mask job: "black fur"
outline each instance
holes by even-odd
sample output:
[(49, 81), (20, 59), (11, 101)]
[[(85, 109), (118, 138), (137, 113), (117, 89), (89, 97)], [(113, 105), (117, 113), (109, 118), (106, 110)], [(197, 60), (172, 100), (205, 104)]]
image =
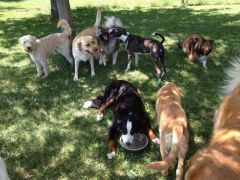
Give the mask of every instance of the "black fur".
[(146, 38), (136, 35), (130, 34), (124, 29), (117, 27), (119, 28), (113, 28), (107, 31), (114, 37), (121, 37), (121, 35), (124, 35), (128, 37), (125, 41), (127, 44), (128, 57), (128, 61), (131, 61), (134, 57), (134, 53), (150, 53), (151, 59), (152, 59), (152, 63), (154, 67), (157, 72), (159, 82), (161, 79), (164, 75), (166, 73), (166, 69), (165, 65), (164, 58), (165, 51), (163, 45), (162, 45), (165, 40), (165, 38), (159, 33), (156, 32), (152, 34), (154, 35), (158, 35), (162, 38), (161, 42), (151, 38)]
[(120, 80), (113, 80), (106, 88), (104, 94), (99, 95), (96, 99), (92, 100), (93, 104), (92, 103), (92, 108), (99, 108), (103, 104), (114, 97), (116, 97), (114, 101), (109, 107), (113, 113), (112, 123), (109, 130), (109, 140), (116, 140), (117, 129), (123, 134), (125, 134), (127, 120), (130, 120), (132, 123), (132, 130), (131, 134), (138, 133), (143, 133), (147, 135), (147, 130), (151, 127), (148, 115), (145, 113), (144, 105), (138, 92), (136, 88), (130, 83), (126, 81)]

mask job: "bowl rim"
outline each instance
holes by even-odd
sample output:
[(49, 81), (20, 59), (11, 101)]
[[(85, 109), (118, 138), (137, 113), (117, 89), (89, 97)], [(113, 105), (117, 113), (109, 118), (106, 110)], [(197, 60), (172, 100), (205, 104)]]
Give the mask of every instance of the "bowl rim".
[(149, 141), (146, 135), (142, 133), (136, 133), (133, 135), (138, 134), (142, 135), (145, 139), (147, 141), (145, 143), (142, 147), (135, 149), (129, 148), (126, 146), (124, 144), (121, 139), (121, 137), (120, 135), (119, 142), (119, 143), (123, 149), (130, 151), (139, 151), (143, 149), (148, 145)]

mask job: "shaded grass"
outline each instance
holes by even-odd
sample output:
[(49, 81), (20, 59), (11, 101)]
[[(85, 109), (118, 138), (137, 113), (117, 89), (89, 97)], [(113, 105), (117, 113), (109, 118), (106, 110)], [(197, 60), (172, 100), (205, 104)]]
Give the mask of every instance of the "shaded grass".
[[(52, 54), (49, 58), (50, 73), (48, 78), (36, 78), (36, 70), (28, 55), (23, 52), (18, 45), (17, 39), (24, 34), (31, 34), (41, 37), (57, 31), (56, 22), (48, 16), (48, 4), (36, 10), (34, 3), (28, 1), (19, 3), (13, 2), (5, 4), (0, 11), (0, 100), (0, 154), (6, 161), (11, 179), (123, 179), (131, 177), (131, 170), (135, 172), (139, 179), (158, 179), (160, 174), (149, 172), (142, 168), (143, 164), (160, 158), (159, 147), (152, 144), (140, 153), (129, 153), (118, 147), (116, 159), (112, 160), (106, 159), (107, 143), (107, 120), (111, 118), (111, 113), (107, 110), (104, 122), (95, 122), (96, 110), (86, 110), (82, 109), (83, 102), (96, 96), (113, 79), (124, 79), (133, 83), (141, 92), (147, 111), (151, 117), (154, 129), (158, 130), (157, 124), (154, 120), (155, 114), (154, 108), (156, 93), (159, 87), (156, 82), (156, 78), (148, 56), (144, 55), (140, 56), (139, 68), (124, 74), (127, 56), (125, 51), (120, 51), (116, 66), (112, 66), (110, 58), (107, 67), (100, 67), (96, 61), (96, 77), (90, 78), (89, 63), (81, 63), (79, 73), (80, 81), (74, 83), (70, 67), (64, 58), (58, 54)], [(221, 99), (217, 88), (222, 84), (224, 76), (223, 72), (233, 57), (237, 55), (240, 47), (238, 39), (240, 24), (239, 5), (226, 5), (224, 6), (192, 6), (187, 8), (125, 7), (118, 6), (113, 9), (105, 6), (103, 10), (103, 16), (115, 15), (122, 19), (125, 26), (130, 32), (144, 36), (148, 36), (155, 31), (162, 33), (166, 38), (164, 45), (166, 49), (167, 81), (174, 81), (184, 89), (185, 96), (182, 101), (190, 124), (190, 141), (187, 159), (200, 147), (206, 144), (211, 134), (213, 114)], [(208, 61), (208, 70), (203, 69), (198, 63), (190, 64), (185, 57), (177, 48), (177, 42), (189, 33), (196, 33), (215, 39), (215, 48)], [(95, 20), (95, 7), (76, 7), (74, 4), (73, 15), (77, 32), (93, 24)], [(167, 179), (173, 179), (175, 175), (173, 166)]]

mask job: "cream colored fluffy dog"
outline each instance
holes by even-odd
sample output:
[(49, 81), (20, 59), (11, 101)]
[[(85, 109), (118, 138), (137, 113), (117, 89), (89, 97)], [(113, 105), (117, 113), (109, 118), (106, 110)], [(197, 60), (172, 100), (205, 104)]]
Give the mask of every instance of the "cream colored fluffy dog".
[(100, 55), (100, 49), (98, 41), (96, 37), (96, 30), (100, 23), (101, 19), (101, 10), (99, 9), (98, 8), (97, 12), (95, 24), (91, 27), (84, 30), (77, 36), (74, 39), (72, 45), (72, 52), (75, 62), (75, 73), (73, 81), (74, 80), (78, 80), (78, 70), (80, 61), (87, 62), (85, 61), (89, 60), (91, 69), (91, 75), (92, 77), (95, 76), (94, 63), (94, 57), (99, 57)]
[(224, 93), (228, 94), (224, 99), (219, 108), (215, 116), (214, 121), (214, 127), (212, 137), (207, 147), (197, 151), (195, 155), (191, 158), (189, 162), (189, 166), (185, 176), (185, 180), (207, 180), (205, 179), (214, 180), (240, 180), (240, 59), (239, 59), (233, 63), (233, 67), (227, 71), (228, 77), (226, 86), (224, 88)]
[[(168, 82), (158, 91), (158, 96), (156, 104), (156, 108), (158, 121), (160, 125), (159, 127), (160, 143), (160, 150), (162, 158), (162, 161), (152, 162), (146, 165), (146, 167), (152, 169), (156, 170), (161, 171), (162, 175), (168, 175), (168, 169), (172, 162), (178, 157), (178, 166), (176, 172), (176, 180), (182, 179), (183, 173), (183, 167), (185, 156), (187, 152), (188, 148), (188, 141), (189, 137), (188, 130), (188, 125), (185, 112), (181, 105), (181, 98), (183, 94), (182, 90), (174, 83)], [(171, 151), (168, 153), (169, 149)]]
[(47, 56), (52, 52), (56, 50), (58, 50), (67, 60), (70, 64), (73, 64), (73, 59), (71, 56), (70, 46), (71, 41), (70, 43), (69, 36), (70, 38), (72, 32), (71, 28), (67, 22), (66, 20), (60, 20), (58, 23), (57, 28), (61, 27), (64, 31), (61, 33), (57, 33), (51, 34), (45, 37), (38, 39), (34, 36), (28, 35), (22, 36), (19, 40), (20, 45), (22, 46), (24, 50), (28, 53), (35, 64), (36, 65), (37, 73), (37, 77), (39, 77), (43, 75), (43, 71), (45, 76), (48, 76), (48, 71), (49, 73), (47, 62)]

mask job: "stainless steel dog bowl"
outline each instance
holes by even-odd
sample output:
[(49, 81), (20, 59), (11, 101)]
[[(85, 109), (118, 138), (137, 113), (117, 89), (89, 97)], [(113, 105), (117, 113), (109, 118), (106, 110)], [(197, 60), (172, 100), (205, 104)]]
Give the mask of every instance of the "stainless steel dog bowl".
[(145, 134), (135, 133), (134, 135), (132, 144), (128, 146), (123, 143), (121, 138), (121, 136), (119, 141), (121, 146), (125, 149), (129, 151), (139, 151), (143, 149), (147, 146), (149, 141), (148, 140), (147, 136)]

